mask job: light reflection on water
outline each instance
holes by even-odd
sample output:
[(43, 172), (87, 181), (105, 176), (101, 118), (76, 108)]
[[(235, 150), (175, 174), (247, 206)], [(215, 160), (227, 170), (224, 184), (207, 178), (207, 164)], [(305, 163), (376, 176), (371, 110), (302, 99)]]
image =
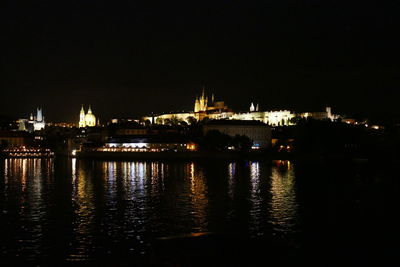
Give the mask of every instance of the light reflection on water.
[(233, 230), (241, 232), (245, 231), (252, 236), (269, 235), (276, 233), (291, 233), (297, 231), (298, 204), (296, 200), (295, 176), (292, 165), (286, 162), (285, 168), (266, 162), (219, 162), (215, 163), (193, 162), (142, 162), (86, 161), (73, 159), (57, 161), (56, 168), (53, 159), (5, 159), (0, 184), (3, 213), (6, 221), (16, 221), (16, 225), (2, 245), (4, 253), (21, 256), (21, 251), (30, 258), (37, 259), (50, 254), (55, 239), (54, 235), (61, 235), (64, 239), (56, 240), (59, 260), (74, 261), (84, 261), (99, 257), (118, 255), (133, 256), (146, 254), (151, 240), (156, 237), (196, 232)]
[[(43, 159), (28, 159), (17, 158), (13, 159), (4, 159), (4, 169), (1, 181), (2, 185), (1, 200), (1, 217), (2, 223), (7, 224), (1, 229), (6, 232), (1, 235), (3, 239), (7, 238), (11, 229), (17, 230), (18, 235), (11, 240), (7, 240), (7, 242), (13, 242), (19, 245), (6, 247), (2, 244), (3, 254), (9, 251), (12, 253), (26, 257), (27, 260), (33, 260), (45, 254), (42, 249), (44, 241), (44, 233), (49, 223), (48, 218), (47, 208), (53, 204), (46, 201), (46, 190), (51, 189), (49, 185), (52, 181), (53, 173), (53, 166), (51, 160)], [(11, 209), (8, 208), (11, 203)]]
[(295, 176), (293, 167), (290, 161), (277, 161), (275, 167), (273, 167), (270, 179), (271, 183), (271, 189), (270, 189), (272, 197), (270, 203), (270, 221), (273, 225), (275, 231), (288, 233), (296, 231), (298, 215), (298, 203), (296, 199)]
[(91, 178), (86, 176), (85, 169), (77, 167), (76, 159), (71, 159), (72, 171), (72, 190), (71, 197), (74, 214), (72, 223), (73, 235), (71, 246), (71, 252), (67, 259), (71, 261), (88, 259), (92, 248), (92, 244), (94, 237), (93, 231), (94, 225), (95, 208), (93, 200), (94, 195), (93, 192), (93, 186)]

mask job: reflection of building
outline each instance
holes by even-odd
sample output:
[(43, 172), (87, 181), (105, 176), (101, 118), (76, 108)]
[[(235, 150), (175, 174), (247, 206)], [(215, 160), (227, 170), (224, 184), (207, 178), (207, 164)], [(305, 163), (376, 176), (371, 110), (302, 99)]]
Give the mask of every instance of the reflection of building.
[(206, 133), (210, 131), (215, 130), (233, 137), (237, 135), (245, 135), (253, 141), (253, 149), (264, 148), (268, 148), (271, 143), (271, 127), (263, 123), (258, 121), (236, 120), (214, 120), (216, 121), (211, 121), (204, 125), (203, 131)]
[(87, 114), (85, 114), (85, 111), (83, 105), (82, 106), (80, 113), (79, 127), (92, 127), (97, 125), (96, 122), (96, 118), (94, 114), (92, 112), (90, 105), (89, 106)]
[(270, 190), (271, 198), (269, 210), (270, 210), (270, 223), (272, 224), (275, 231), (285, 233), (291, 232), (297, 227), (298, 219), (298, 203), (296, 199), (295, 173), (293, 169), (290, 161), (280, 161), (274, 161), (277, 165), (272, 168), (272, 172), (270, 177), (271, 181), (271, 186)]

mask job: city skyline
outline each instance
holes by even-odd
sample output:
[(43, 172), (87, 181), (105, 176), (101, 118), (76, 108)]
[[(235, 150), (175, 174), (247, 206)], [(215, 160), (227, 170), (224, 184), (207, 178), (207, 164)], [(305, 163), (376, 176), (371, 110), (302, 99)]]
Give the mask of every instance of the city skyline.
[(400, 82), (397, 77), (400, 41), (393, 34), (398, 28), (396, 7), (389, 3), (371, 4), (316, 2), (272, 2), (246, 3), (238, 1), (204, 1), (197, 5), (171, 2), (155, 5), (125, 1), (115, 4), (104, 1), (87, 1), (84, 5), (68, 1), (45, 1), (23, 5), (9, 1), (1, 12), (1, 21), (4, 28), (5, 48), (2, 62), (3, 78), (0, 85), (2, 92), (0, 115), (21, 117), (37, 106), (43, 106), (48, 112), (48, 119), (54, 121), (73, 121), (75, 108), (83, 104), (92, 104), (103, 118), (136, 116), (191, 108), (189, 100), (204, 86), (224, 99), (228, 104), (238, 110), (246, 110), (248, 103), (257, 102), (266, 109), (316, 110), (328, 105), (343, 113), (396, 118), (400, 117), (400, 111), (394, 109), (400, 96), (398, 90)]
[[(173, 110), (157, 112), (153, 111), (147, 114), (141, 115), (129, 114), (126, 116), (119, 116), (115, 114), (111, 114), (111, 116), (105, 117), (104, 114), (99, 114), (96, 107), (96, 116), (92, 115), (92, 104), (80, 104), (79, 116), (75, 110), (71, 121), (51, 120), (48, 121), (52, 123), (61, 123), (76, 124), (80, 127), (100, 125), (108, 123), (113, 119), (126, 118), (137, 120), (153, 120), (149, 118), (170, 118), (171, 116), (181, 120), (186, 121), (188, 116), (196, 118), (202, 120), (206, 111), (210, 111), (215, 114), (210, 116), (206, 115), (209, 119), (236, 119), (254, 120), (253, 116), (245, 115), (250, 113), (270, 114), (269, 117), (273, 114), (286, 117), (290, 115), (290, 118), (299, 117), (311, 117), (315, 116), (320, 117), (322, 113), (326, 115), (331, 113), (332, 107), (328, 105), (322, 106), (315, 109), (301, 109), (296, 110), (292, 108), (266, 108), (258, 102), (252, 102), (248, 103), (246, 108), (240, 110), (233, 107), (228, 104), (219, 96), (215, 97), (215, 93), (207, 92), (203, 87), (195, 97), (187, 103), (182, 103), (184, 107), (192, 105), (190, 109), (177, 108)], [(383, 119), (368, 118), (365, 113), (357, 115), (351, 114), (341, 113), (333, 106), (336, 118), (355, 120), (359, 122), (364, 122), (367, 120), (377, 123), (388, 122)], [(27, 116), (22, 116), (17, 118), (14, 113), (13, 119), (27, 119)], [(87, 115), (83, 106), (88, 107), (88, 113)], [(94, 117), (87, 120), (87, 116)], [(39, 108), (43, 111), (43, 106)], [(332, 120), (330, 115), (327, 116)], [(205, 112), (201, 116), (202, 111)], [(33, 115), (30, 112), (30, 117)], [(259, 115), (252, 115), (258, 117)], [(269, 116), (267, 115), (261, 115), (262, 116)]]

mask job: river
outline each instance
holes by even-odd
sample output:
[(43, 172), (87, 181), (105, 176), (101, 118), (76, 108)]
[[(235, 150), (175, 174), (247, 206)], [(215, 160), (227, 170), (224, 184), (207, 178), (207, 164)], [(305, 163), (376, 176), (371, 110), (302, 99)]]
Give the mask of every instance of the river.
[[(282, 262), (292, 262), (304, 261), (317, 266), (336, 266), (344, 261), (353, 263), (390, 262), (395, 259), (400, 224), (397, 218), (400, 188), (398, 167), (394, 164), (383, 165), (364, 162), (295, 163), (291, 161), (248, 160), (228, 161), (103, 161), (57, 158), (53, 159), (2, 159), (0, 166), (0, 189), (1, 263), (13, 265), (68, 265), (92, 263), (105, 263), (118, 266), (139, 265), (158, 265), (195, 260), (199, 253), (208, 253), (214, 257), (239, 257), (239, 261), (223, 261), (230, 264), (253, 265), (251, 259)], [(223, 246), (225, 251), (214, 247), (212, 252), (203, 249), (216, 244)], [(167, 260), (161, 250), (168, 251), (169, 256)], [(176, 241), (184, 245), (178, 251)], [(172, 254), (189, 253), (187, 257)], [(195, 239), (202, 233), (203, 240)], [(204, 257), (205, 262), (212, 259)]]

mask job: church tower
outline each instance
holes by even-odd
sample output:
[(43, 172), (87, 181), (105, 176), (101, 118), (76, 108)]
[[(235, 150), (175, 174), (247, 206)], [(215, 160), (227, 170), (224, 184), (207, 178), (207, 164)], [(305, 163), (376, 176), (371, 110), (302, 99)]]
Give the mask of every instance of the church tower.
[(199, 101), (199, 111), (205, 111), (207, 110), (208, 100), (208, 99), (205, 94), (205, 89), (203, 88), (201, 97)]
[(42, 110), (41, 108), (37, 108), (37, 112), (36, 119), (37, 122), (41, 122), (43, 121), (43, 117)]
[(200, 109), (200, 105), (198, 97), (196, 96), (194, 108), (194, 112), (199, 112)]
[(37, 108), (37, 112), (36, 117), (33, 122), (34, 130), (37, 131), (41, 130), (45, 128), (45, 122), (42, 110), (42, 108)]
[(253, 103), (252, 101), (250, 108), (250, 112), (254, 112), (255, 110), (255, 108)]
[(86, 126), (85, 119), (85, 111), (83, 105), (82, 106), (80, 112), (79, 128), (85, 127)]

